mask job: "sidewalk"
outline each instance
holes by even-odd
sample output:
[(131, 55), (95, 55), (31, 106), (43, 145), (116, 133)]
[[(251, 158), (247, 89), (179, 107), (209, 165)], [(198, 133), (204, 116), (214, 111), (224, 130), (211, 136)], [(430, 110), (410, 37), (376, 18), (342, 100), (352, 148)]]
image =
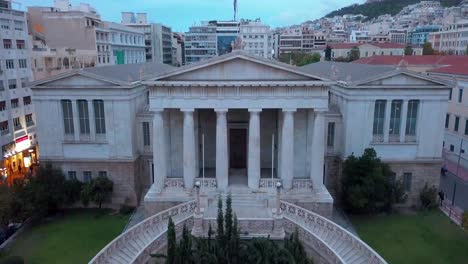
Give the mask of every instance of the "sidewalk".
[(460, 226), (462, 221), (463, 210), (460, 208), (456, 206), (452, 206), (451, 203), (451, 201), (447, 200), (445, 200), (442, 205), (439, 206), (440, 210), (446, 215), (454, 222), (458, 225)]

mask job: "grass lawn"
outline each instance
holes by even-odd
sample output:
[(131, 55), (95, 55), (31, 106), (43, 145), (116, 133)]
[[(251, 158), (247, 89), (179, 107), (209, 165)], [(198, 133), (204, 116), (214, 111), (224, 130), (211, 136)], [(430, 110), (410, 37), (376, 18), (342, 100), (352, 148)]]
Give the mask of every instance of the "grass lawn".
[(86, 263), (110, 241), (120, 234), (128, 220), (129, 216), (115, 215), (109, 215), (107, 210), (105, 214), (95, 210), (87, 210), (77, 210), (67, 211), (64, 215), (43, 224), (38, 225), (20, 235), (10, 249), (1, 255), (17, 255), (22, 256), (27, 264), (60, 263), (75, 264), (73, 263), (81, 264)]
[(425, 263), (436, 264), (468, 264), (468, 234), (464, 232), (441, 213), (438, 210), (425, 213), (420, 213), (416, 215), (404, 215), (374, 216), (370, 217), (356, 216), (351, 217), (353, 223), (361, 238), (365, 241), (387, 260), (391, 264), (411, 264)]

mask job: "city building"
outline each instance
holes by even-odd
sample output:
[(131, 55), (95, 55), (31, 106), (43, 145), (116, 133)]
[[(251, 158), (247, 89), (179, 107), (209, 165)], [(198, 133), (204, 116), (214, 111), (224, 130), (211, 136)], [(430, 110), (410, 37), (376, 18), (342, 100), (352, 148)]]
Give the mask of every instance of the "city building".
[(182, 33), (178, 33), (174, 32), (173, 34), (172, 43), (172, 58), (173, 60), (172, 65), (176, 66), (180, 66), (185, 65), (185, 37)]
[(422, 26), (418, 26), (408, 33), (408, 42), (413, 45), (417, 45), (421, 46), (425, 43), (429, 41), (429, 35), (430, 33), (439, 31), (440, 27), (439, 25), (426, 25)]
[(361, 30), (352, 30), (349, 37), (349, 42), (354, 43), (366, 43), (370, 42), (370, 40), (369, 31)]
[(468, 169), (468, 154), (464, 150), (468, 148), (468, 94), (465, 92), (468, 87), (468, 56), (443, 56), (427, 55), (425, 56), (391, 56), (377, 56), (354, 61), (357, 63), (372, 65), (388, 65), (404, 67), (410, 70), (422, 73), (445, 80), (448, 82), (452, 82), (454, 87), (450, 91), (448, 105), (448, 109), (445, 120), (445, 132), (443, 145), (445, 156), (451, 163), (458, 164), (458, 155), (460, 155), (460, 165)]
[(408, 43), (407, 42), (407, 30), (403, 29), (390, 29), (389, 32), (389, 38), (391, 43), (404, 44)]
[(145, 42), (146, 62), (158, 62), (168, 64), (173, 64), (172, 49), (172, 32), (171, 28), (160, 23), (152, 23), (148, 22), (147, 17), (147, 13), (137, 13), (136, 15), (132, 12), (122, 12), (122, 24), (130, 27), (137, 28), (143, 30), (145, 37)]
[[(371, 56), (382, 55), (399, 56), (404, 55), (404, 51), (406, 47), (406, 45), (394, 43), (366, 43), (362, 44), (358, 43), (340, 43), (336, 44), (332, 44), (328, 45), (332, 48), (332, 52), (331, 59), (343, 58), (347, 58), (350, 54), (352, 49), (356, 47), (359, 49), (360, 58), (371, 57)], [(422, 48), (418, 47), (413, 47), (413, 55), (422, 55)]]
[(31, 42), (28, 35), (27, 20), (26, 13), (18, 10), (13, 9), (11, 1), (0, 1), (0, 38), (2, 43), (0, 47), (0, 145), (2, 149), (0, 160), (0, 175), (2, 181), (6, 180), (10, 183), (17, 177), (28, 171), (31, 166), (37, 162), (36, 116), (35, 115), (31, 89), (29, 88), (28, 83), (32, 81), (31, 58), (30, 54), (31, 50)]
[(467, 55), (468, 49), (468, 19), (465, 19), (442, 28), (437, 32), (430, 33), (429, 38), (429, 42), (431, 42), (433, 49), (443, 52), (447, 54), (456, 55)]
[(54, 2), (54, 7), (28, 7), (28, 26), (34, 43), (32, 54), (34, 59), (33, 68), (34, 76), (41, 78), (50, 76), (71, 69), (117, 64), (140, 63), (145, 62), (145, 48), (143, 31), (111, 22), (102, 21), (96, 10), (87, 4), (81, 4), (77, 6), (72, 6), (69, 0), (58, 0)]
[(242, 19), (239, 21), (204, 21), (199, 25), (193, 25), (185, 35), (185, 54), (186, 64), (189, 64), (225, 54), (232, 51), (234, 45), (238, 45), (237, 49), (242, 49), (250, 54), (267, 58), (271, 58), (273, 51), (273, 39), (268, 26), (261, 23), (260, 19), (252, 20), (246, 20)]
[(250, 202), (268, 200), (274, 205), (277, 182), (283, 185), (282, 199), (295, 202), (319, 214), (330, 216), (333, 203), (332, 193), (338, 192), (342, 161), (351, 154), (360, 155), (367, 147), (373, 147), (383, 161), (389, 163), (397, 178), (402, 179), (409, 198), (406, 205), (417, 204), (419, 192), (425, 183), (438, 186), (444, 130), (443, 126), (450, 86), (436, 79), (395, 67), (326, 62), (311, 64), (301, 68), (252, 55), (239, 50), (195, 64), (177, 68), (158, 63), (108, 66), (76, 70), (34, 82), (32, 87), (39, 121), (38, 136), (41, 143), (41, 162), (47, 162), (63, 170), (68, 177), (86, 181), (99, 175), (105, 175), (114, 181), (113, 204), (137, 204), (141, 196), (147, 212), (151, 214), (184, 201), (193, 200), (195, 181), (199, 181), (208, 200), (214, 201), (221, 191), (239, 190)]
[(281, 31), (279, 38), (279, 46), (278, 50), (279, 54), (284, 53), (298, 52), (317, 53), (321, 53), (324, 48), (325, 50), (327, 43), (327, 35), (321, 31), (295, 27), (293, 28)]

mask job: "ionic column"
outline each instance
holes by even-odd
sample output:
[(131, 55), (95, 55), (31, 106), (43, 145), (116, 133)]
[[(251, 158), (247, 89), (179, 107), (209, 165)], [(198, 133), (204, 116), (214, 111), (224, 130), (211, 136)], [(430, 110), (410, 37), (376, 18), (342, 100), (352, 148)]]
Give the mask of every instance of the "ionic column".
[(280, 175), (285, 189), (292, 189), (292, 184), (294, 169), (294, 113), (297, 109), (283, 109), (282, 137), (281, 138), (282, 142), (281, 147), (281, 168)]
[(408, 100), (403, 100), (403, 103), (401, 115), (400, 121), (401, 119), (400, 136), (400, 142), (405, 142), (406, 126), (407, 119), (408, 105)]
[(249, 109), (250, 115), (249, 128), (248, 151), (248, 184), (249, 188), (256, 189), (259, 187), (260, 173), (261, 168), (260, 163), (260, 115), (261, 109)]
[(184, 182), (185, 188), (189, 190), (193, 187), (196, 176), (196, 170), (195, 157), (196, 159), (195, 150), (195, 140), (194, 121), (193, 114), (195, 109), (181, 109), (184, 115), (183, 122), (183, 172)]
[(323, 111), (314, 110), (314, 116), (313, 133), (312, 140), (311, 163), (310, 177), (313, 185), (313, 189), (318, 190), (324, 189), (323, 178), (324, 157), (325, 153), (325, 119)]
[(387, 100), (386, 103), (385, 113), (384, 126), (384, 142), (388, 142), (389, 140), (389, 134), (390, 122), (391, 112), (392, 100)]
[(217, 188), (222, 189), (226, 188), (228, 185), (228, 157), (227, 126), (227, 122), (226, 117), (227, 109), (215, 109), (217, 115), (216, 132), (216, 170)]
[(153, 119), (153, 152), (154, 174), (154, 182), (152, 187), (156, 192), (160, 192), (164, 187), (164, 182), (167, 176), (166, 144), (165, 139), (164, 124), (163, 117), (164, 109), (156, 109), (158, 110), (153, 110), (154, 114)]

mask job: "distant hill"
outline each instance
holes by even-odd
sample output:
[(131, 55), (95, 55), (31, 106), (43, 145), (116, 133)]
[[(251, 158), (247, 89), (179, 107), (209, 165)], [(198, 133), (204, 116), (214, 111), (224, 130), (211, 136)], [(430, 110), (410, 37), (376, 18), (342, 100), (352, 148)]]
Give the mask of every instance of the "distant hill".
[[(366, 16), (370, 19), (375, 18), (381, 15), (388, 14), (394, 15), (400, 12), (404, 7), (409, 5), (414, 4), (421, 2), (421, 0), (383, 0), (378, 2), (370, 2), (362, 4), (356, 4), (339, 9), (332, 12), (326, 15), (326, 17), (341, 16), (347, 14), (362, 14)], [(462, 0), (440, 0), (441, 4), (446, 7), (455, 6), (460, 4)]]

